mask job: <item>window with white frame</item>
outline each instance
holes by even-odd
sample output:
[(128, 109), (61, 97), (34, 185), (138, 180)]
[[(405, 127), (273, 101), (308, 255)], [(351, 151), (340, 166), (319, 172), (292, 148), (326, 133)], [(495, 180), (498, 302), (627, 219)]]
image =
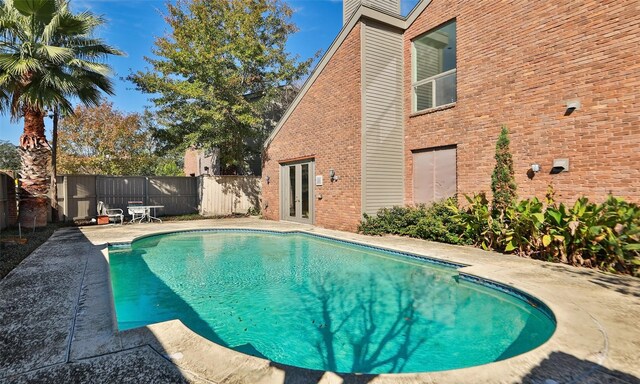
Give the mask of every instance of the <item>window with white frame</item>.
[(412, 94), (413, 112), (417, 112), (456, 102), (456, 21), (452, 20), (429, 32), (416, 38), (412, 42)]

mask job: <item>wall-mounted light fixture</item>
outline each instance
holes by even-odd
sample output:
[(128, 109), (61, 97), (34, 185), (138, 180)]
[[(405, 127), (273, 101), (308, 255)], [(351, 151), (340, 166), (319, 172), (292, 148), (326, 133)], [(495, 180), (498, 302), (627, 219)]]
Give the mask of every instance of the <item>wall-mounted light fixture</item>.
[(267, 175), (265, 179), (267, 184), (270, 184), (270, 176)]
[(553, 165), (551, 170), (551, 174), (557, 174), (563, 172), (568, 172), (569, 170), (569, 160), (565, 158), (566, 159), (554, 159), (553, 161)]
[(339, 180), (339, 178), (336, 174), (334, 169), (330, 169), (329, 172), (330, 181), (333, 182)]
[(577, 100), (570, 100), (566, 101), (566, 107), (565, 116), (569, 115), (575, 111), (580, 109), (581, 105), (580, 101), (576, 99)]
[(534, 173), (540, 172), (540, 165), (535, 163), (533, 164), (531, 164), (531, 171), (536, 172)]

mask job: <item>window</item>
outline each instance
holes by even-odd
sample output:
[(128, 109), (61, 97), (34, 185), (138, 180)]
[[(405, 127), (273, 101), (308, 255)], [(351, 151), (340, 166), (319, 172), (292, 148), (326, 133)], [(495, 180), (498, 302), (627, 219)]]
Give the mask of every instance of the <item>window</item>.
[(435, 202), (455, 195), (457, 186), (456, 169), (456, 146), (452, 146), (417, 151), (413, 152), (413, 192), (414, 204)]
[(455, 19), (413, 40), (412, 45), (412, 78), (413, 112), (416, 112), (456, 102), (456, 24)]

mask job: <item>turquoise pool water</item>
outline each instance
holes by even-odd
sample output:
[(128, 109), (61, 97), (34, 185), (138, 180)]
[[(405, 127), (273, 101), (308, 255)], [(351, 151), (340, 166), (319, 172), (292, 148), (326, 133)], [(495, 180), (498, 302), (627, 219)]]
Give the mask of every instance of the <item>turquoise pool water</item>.
[(437, 371), (478, 365), (509, 358), (539, 346), (552, 335), (556, 325), (548, 313), (512, 295), (461, 279), (455, 269), (384, 251), (301, 233), (279, 234), (266, 232), (213, 231), (166, 234), (139, 239), (129, 247), (113, 246), (109, 249), (112, 286), (119, 329), (123, 330), (172, 319), (179, 319), (192, 330), (214, 342), (241, 352), (294, 366), (340, 372), (376, 373)]

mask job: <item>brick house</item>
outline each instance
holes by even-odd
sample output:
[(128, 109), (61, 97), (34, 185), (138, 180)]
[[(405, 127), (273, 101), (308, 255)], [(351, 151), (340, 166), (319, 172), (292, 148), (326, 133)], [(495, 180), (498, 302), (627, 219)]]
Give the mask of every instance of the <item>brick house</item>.
[(489, 192), (495, 145), (502, 124), (509, 128), (519, 197), (543, 196), (551, 183), (560, 201), (571, 202), (581, 195), (600, 202), (609, 194), (640, 202), (640, 10), (635, 0), (562, 2), (421, 0), (406, 17), (399, 16), (400, 0), (345, 0), (343, 28), (265, 144), (262, 178), (263, 214), (267, 219), (300, 221), (330, 228), (354, 231), (363, 213), (374, 213), (382, 207), (433, 201), (457, 193)]
[(216, 175), (220, 175), (219, 152), (217, 149), (209, 150), (201, 149), (190, 147), (185, 150), (184, 159), (183, 171), (186, 176)]

